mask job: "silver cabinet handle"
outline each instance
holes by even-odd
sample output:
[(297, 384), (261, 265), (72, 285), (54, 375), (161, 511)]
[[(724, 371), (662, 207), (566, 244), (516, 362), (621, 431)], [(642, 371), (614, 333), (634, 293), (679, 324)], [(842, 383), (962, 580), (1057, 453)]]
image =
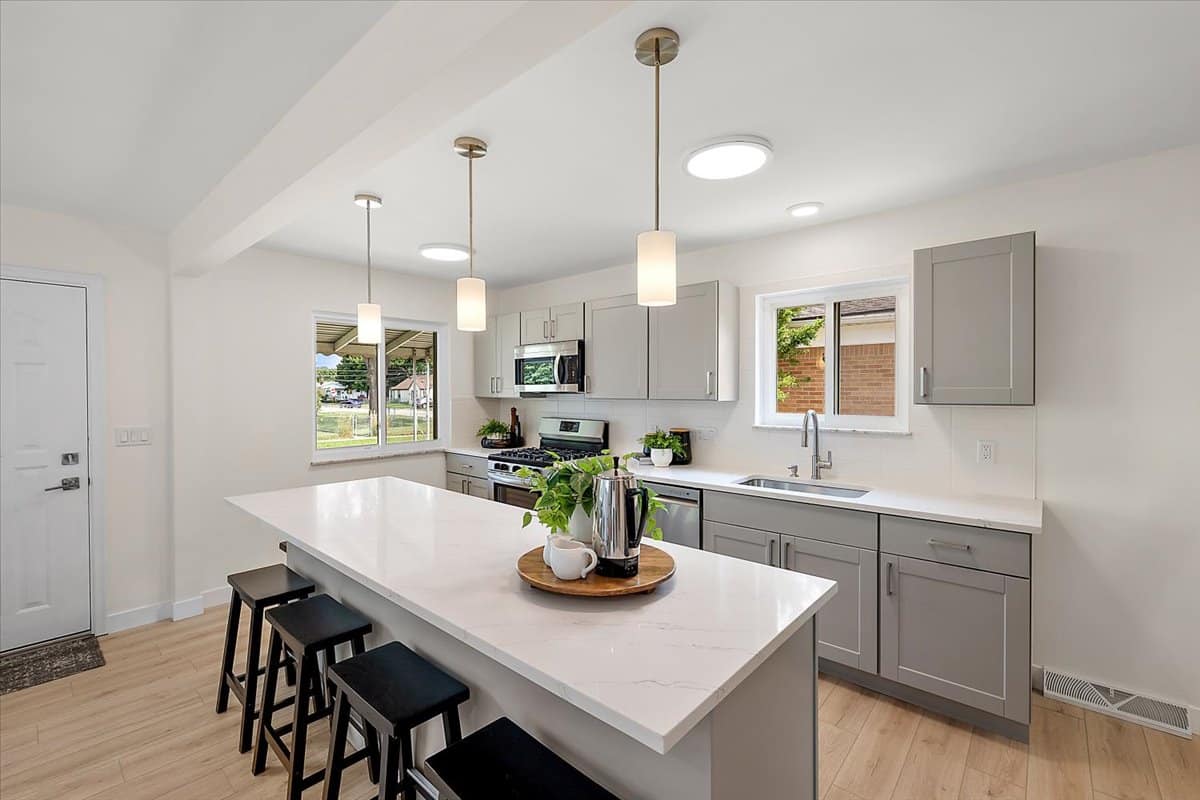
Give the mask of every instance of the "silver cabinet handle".
[(927, 384), (927, 380), (928, 370), (927, 366), (923, 366), (920, 368), (919, 379), (919, 392), (921, 397), (928, 397)]
[(785, 541), (783, 544), (783, 557), (781, 566), (786, 569), (790, 569), (789, 551), (790, 549), (790, 541)]
[(713, 393), (712, 385), (713, 373), (712, 371), (706, 371), (706, 393), (705, 391), (706, 396), (711, 396)]
[(584, 375), (584, 393), (591, 393), (591, 384), (590, 375)]
[(768, 565), (775, 566), (775, 540), (772, 538), (769, 542)]
[(557, 320), (552, 318), (550, 325), (550, 339), (557, 339)]
[(972, 551), (972, 546), (968, 544), (947, 541), (934, 538), (930, 538), (927, 543), (931, 546), (947, 548), (966, 552)]
[(59, 490), (64, 491), (68, 491), (77, 490), (81, 488), (80, 478), (76, 477), (71, 478), (65, 478), (61, 479), (60, 484), (44, 489), (47, 492)]
[(893, 583), (894, 562), (890, 560), (886, 562), (886, 594), (890, 596), (894, 594)]
[(543, 339), (550, 339), (549, 330), (549, 321), (545, 320), (543, 323)]

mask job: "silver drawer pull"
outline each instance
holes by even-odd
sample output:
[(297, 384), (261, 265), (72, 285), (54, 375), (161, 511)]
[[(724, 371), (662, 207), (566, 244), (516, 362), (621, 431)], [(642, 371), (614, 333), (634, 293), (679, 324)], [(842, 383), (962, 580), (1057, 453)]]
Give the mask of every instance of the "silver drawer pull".
[(972, 546), (968, 544), (959, 543), (942, 540), (934, 538), (929, 538), (928, 545), (936, 547), (941, 547), (968, 552), (972, 551)]

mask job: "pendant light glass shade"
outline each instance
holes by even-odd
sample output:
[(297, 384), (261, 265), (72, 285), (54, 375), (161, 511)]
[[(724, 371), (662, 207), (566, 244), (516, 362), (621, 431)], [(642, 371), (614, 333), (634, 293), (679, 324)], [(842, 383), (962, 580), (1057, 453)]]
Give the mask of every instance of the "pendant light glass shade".
[(483, 279), (471, 277), (462, 277), (457, 280), (457, 330), (468, 332), (478, 332), (486, 330), (486, 285)]
[(676, 304), (676, 235), (669, 231), (654, 230), (637, 234), (637, 304), (644, 306), (667, 306)]
[(361, 344), (376, 345), (382, 341), (382, 312), (380, 304), (370, 303), (359, 303), (357, 307), (357, 342)]

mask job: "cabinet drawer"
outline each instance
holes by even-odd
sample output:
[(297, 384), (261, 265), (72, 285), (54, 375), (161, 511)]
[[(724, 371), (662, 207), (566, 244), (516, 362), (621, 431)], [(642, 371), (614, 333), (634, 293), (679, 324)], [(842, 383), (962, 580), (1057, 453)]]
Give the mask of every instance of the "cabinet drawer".
[(880, 519), (880, 551), (931, 561), (1028, 578), (1030, 574), (1030, 536), (1026, 534), (884, 515)]
[(872, 513), (729, 493), (706, 491), (704, 497), (704, 519), (872, 550), (877, 550), (877, 516)]
[(470, 456), (448, 452), (445, 454), (447, 471), (469, 476), (487, 477), (487, 459), (482, 457)]

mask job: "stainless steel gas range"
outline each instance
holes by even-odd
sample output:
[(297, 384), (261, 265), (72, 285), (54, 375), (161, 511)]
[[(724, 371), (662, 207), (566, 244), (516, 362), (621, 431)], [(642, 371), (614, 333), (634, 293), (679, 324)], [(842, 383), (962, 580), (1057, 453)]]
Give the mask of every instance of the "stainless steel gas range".
[(536, 498), (529, 490), (527, 481), (516, 474), (523, 466), (540, 472), (549, 467), (557, 460), (573, 460), (599, 454), (608, 447), (608, 422), (599, 420), (552, 417), (541, 418), (538, 426), (539, 446), (502, 451), (488, 457), (488, 478), (492, 485), (493, 500), (507, 504), (532, 509)]

